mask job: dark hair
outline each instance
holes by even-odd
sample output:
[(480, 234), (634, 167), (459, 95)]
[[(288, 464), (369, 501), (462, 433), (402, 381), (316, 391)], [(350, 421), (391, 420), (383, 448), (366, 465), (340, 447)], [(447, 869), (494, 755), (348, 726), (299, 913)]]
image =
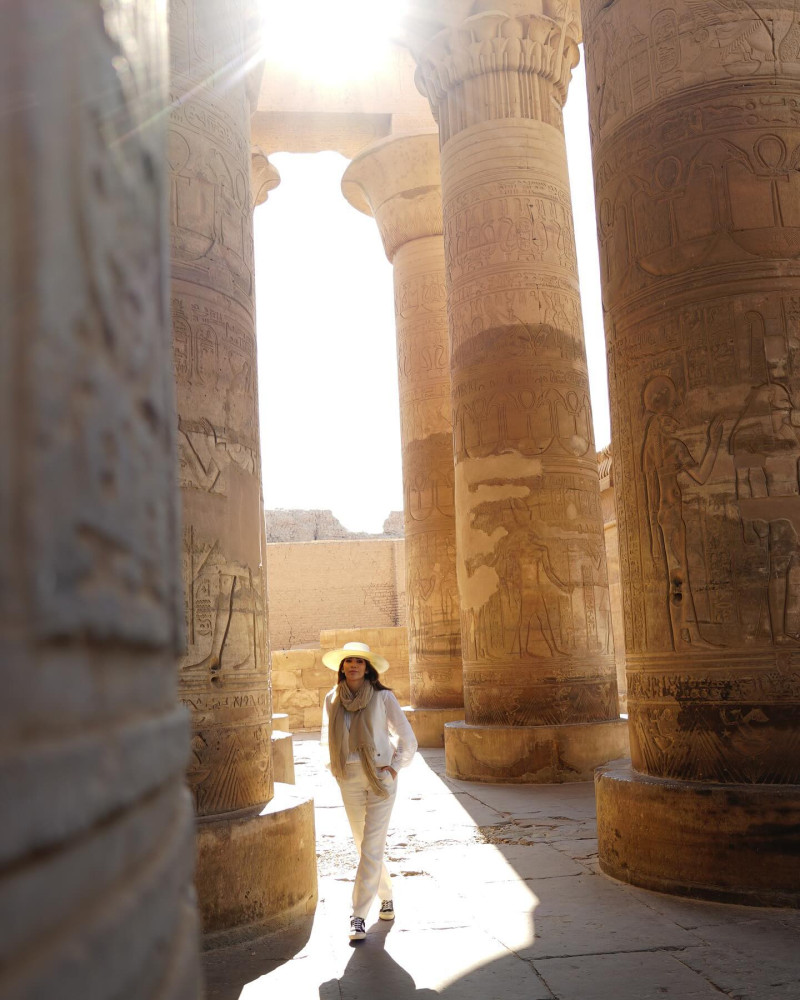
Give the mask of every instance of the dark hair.
[[(365, 678), (371, 682), (375, 690), (393, 690), (380, 682), (378, 673), (372, 664), (366, 659)], [(338, 681), (344, 681), (346, 678), (343, 668), (344, 658), (340, 663), (338, 673)]]

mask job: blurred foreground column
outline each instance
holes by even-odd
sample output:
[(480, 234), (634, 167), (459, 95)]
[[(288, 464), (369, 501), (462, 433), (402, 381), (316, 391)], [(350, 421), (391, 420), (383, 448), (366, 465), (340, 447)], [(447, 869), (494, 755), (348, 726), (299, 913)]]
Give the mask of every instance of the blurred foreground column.
[(422, 747), (443, 747), (445, 722), (464, 719), (459, 610), (456, 569), (453, 483), (454, 474), (440, 177), (437, 130), (384, 139), (361, 152), (346, 170), (342, 184), (345, 196), (358, 209), (376, 218), (388, 259), (393, 262), (402, 437), (411, 709), (406, 712)]
[(588, 779), (595, 766), (627, 752), (626, 724), (619, 720), (603, 530), (581, 314), (562, 112), (572, 68), (577, 61), (580, 27), (575, 4), (532, 0), (530, 13), (498, 11), (479, 13), (433, 37), (418, 57), (417, 85), (428, 97), (439, 124), (455, 446), (455, 487), (458, 578), (461, 612), (466, 722), (446, 726), (447, 771), (450, 776), (479, 781), (544, 782)]
[[(274, 792), (271, 755), (271, 706), (264, 574), (253, 267), (250, 118), (258, 35), (247, 1), (171, 0), (170, 17), (172, 110), (169, 135), (172, 241), (172, 315), (178, 403), (178, 440), (183, 507), (183, 563), (188, 651), (180, 668), (180, 695), (192, 711), (193, 733), (189, 778), (198, 814), (198, 867), (196, 880), (206, 946), (230, 943), (303, 919), (316, 904), (316, 864), (312, 802), (285, 786)], [(261, 178), (268, 189), (275, 178)]]
[(0, 452), (0, 786), (3, 816), (0, 832), (0, 996), (193, 1000), (200, 995), (197, 916), (191, 881), (194, 857), (191, 806), (183, 778), (190, 743), (186, 715), (176, 699), (176, 657), (182, 645), (173, 394), (169, 332), (163, 108), (166, 97), (166, 25), (161, 4), (144, 0), (126, 5), (86, 0), (3, 5), (0, 59), (0, 413), (4, 430)]
[(601, 865), (607, 873), (649, 888), (747, 903), (799, 905), (800, 899), (800, 381), (800, 177), (797, 172), (800, 137), (795, 111), (800, 95), (800, 27), (793, 3), (768, 2), (730, 5), (677, 2), (655, 14), (638, 0), (584, 2), (590, 106), (607, 331), (633, 766), (603, 768), (596, 781)]

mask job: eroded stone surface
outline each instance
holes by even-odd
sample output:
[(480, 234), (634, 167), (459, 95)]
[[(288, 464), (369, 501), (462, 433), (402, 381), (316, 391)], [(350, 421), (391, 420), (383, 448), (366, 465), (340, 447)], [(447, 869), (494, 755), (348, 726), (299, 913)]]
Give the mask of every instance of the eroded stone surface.
[[(684, 1), (662, 10), (629, 0), (611, 4), (584, 3), (590, 110), (609, 364), (633, 773), (608, 772), (599, 784), (600, 862), (620, 877), (670, 890), (768, 902), (797, 901), (796, 827), (793, 818), (800, 795), (800, 616), (797, 570), (800, 511), (797, 323), (800, 312), (798, 178), (789, 165), (797, 155), (800, 134), (792, 109), (800, 93), (800, 26), (788, 3), (707, 6)], [(770, 786), (777, 786), (790, 807), (775, 814)], [(669, 837), (669, 823), (683, 816), (680, 831)]]
[(428, 131), (384, 141), (366, 149), (347, 167), (341, 187), (352, 204), (376, 218), (389, 261), (393, 262), (402, 437), (411, 705), (421, 709), (454, 709), (463, 706), (463, 694), (454, 510), (454, 480), (444, 253), (437, 132)]
[(191, 886), (193, 817), (183, 775), (188, 747), (187, 720), (176, 699), (176, 660), (181, 644), (179, 547), (166, 261), (164, 129), (166, 34), (161, 3), (68, 0), (55, 4), (6, 6), (0, 40), (0, 219), (0, 415), (4, 429), (0, 458), (0, 785), (4, 816), (0, 831), (0, 994), (5, 997), (157, 997), (192, 1000), (200, 994), (196, 910)]
[(257, 405), (249, 123), (251, 108), (244, 68), (248, 9), (246, 3), (223, 5), (173, 0), (170, 16), (173, 110), (170, 116), (168, 151), (171, 173), (172, 271), (172, 317), (178, 401), (178, 439), (183, 507), (183, 569), (187, 650), (180, 667), (180, 694), (192, 713), (193, 731), (189, 777), (199, 817), (268, 803), (272, 793), (270, 741), (271, 725), (262, 551), (260, 460)]
[(800, 137), (791, 109), (798, 96), (800, 26), (790, 5), (782, 2), (712, 6), (681, 2), (663, 10), (633, 0), (610, 4), (584, 3), (588, 80), (607, 331), (633, 761), (636, 769), (655, 775), (728, 782), (800, 782), (800, 742), (797, 737), (800, 637), (797, 564), (800, 511), (796, 330), (800, 309), (798, 178), (790, 168)]
[(508, 9), (477, 13), (433, 38), (418, 57), (417, 85), (428, 95), (440, 128), (445, 253), (448, 295), (454, 435), (458, 586), (460, 599), (466, 721), (477, 726), (546, 726), (616, 719), (618, 711), (609, 598), (561, 108), (578, 54), (579, 22), (576, 4), (540, 4), (528, 13), (509, 3)]

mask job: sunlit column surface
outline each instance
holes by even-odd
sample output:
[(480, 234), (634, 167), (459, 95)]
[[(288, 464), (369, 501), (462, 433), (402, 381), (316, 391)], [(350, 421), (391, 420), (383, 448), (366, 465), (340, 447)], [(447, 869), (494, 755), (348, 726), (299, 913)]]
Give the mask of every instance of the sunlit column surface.
[(164, 107), (166, 99), (166, 24), (161, 3), (139, 0), (127, 4), (94, 0), (34, 0), (3, 5), (0, 21), (0, 413), (4, 430), (0, 450), (0, 774), (3, 819), (0, 829), (0, 992), (3, 997), (195, 1000), (200, 994), (197, 914), (191, 885), (193, 857), (191, 805), (184, 776), (189, 747), (187, 718), (176, 697), (176, 658), (182, 646), (174, 413), (169, 328)]
[(428, 97), (439, 124), (453, 406), (458, 582), (461, 608), (466, 724), (447, 726), (448, 773), (478, 780), (539, 781), (586, 779), (595, 765), (625, 752), (625, 726), (619, 722), (608, 588), (562, 117), (571, 71), (578, 58), (579, 23), (577, 5), (554, 1), (531, 5), (531, 12), (480, 12), (433, 38), (418, 56), (417, 85)]
[(800, 27), (796, 5), (786, 2), (698, 4), (682, 0), (660, 10), (635, 0), (612, 3), (584, 2), (589, 94), (609, 364), (633, 769), (609, 769), (597, 783), (601, 862), (608, 872), (650, 887), (755, 902), (795, 902), (800, 898), (800, 486), (799, 479), (800, 180), (797, 171), (800, 135), (794, 110), (800, 98)]
[[(289, 866), (286, 837), (279, 843), (275, 827), (288, 822), (276, 805), (261, 816), (274, 794), (271, 760), (271, 712), (265, 593), (262, 558), (263, 528), (257, 389), (252, 228), (250, 115), (257, 84), (258, 38), (249, 1), (171, 0), (170, 19), (172, 109), (168, 148), (171, 171), (172, 277), (172, 315), (178, 403), (178, 441), (183, 502), (183, 565), (187, 652), (180, 666), (180, 694), (192, 713), (193, 733), (189, 776), (198, 815), (198, 889), (205, 932), (214, 943), (249, 934), (286, 916), (290, 909), (312, 904), (316, 892), (312, 838), (305, 827), (296, 831), (307, 847)], [(306, 801), (301, 826), (313, 824)], [(276, 179), (267, 171), (267, 186)]]
[(463, 717), (463, 690), (455, 546), (453, 444), (450, 405), (449, 351), (446, 306), (438, 137), (436, 129), (382, 141), (359, 153), (345, 172), (342, 185), (346, 197), (357, 208), (376, 217), (388, 259), (393, 263), (403, 458), (406, 570), (411, 700), (409, 717), (422, 746), (443, 746), (443, 723)]

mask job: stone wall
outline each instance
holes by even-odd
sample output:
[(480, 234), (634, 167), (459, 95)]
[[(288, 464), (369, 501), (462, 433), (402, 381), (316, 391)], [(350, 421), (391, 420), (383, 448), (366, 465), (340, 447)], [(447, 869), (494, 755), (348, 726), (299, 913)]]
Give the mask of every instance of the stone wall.
[(403, 511), (392, 511), (384, 522), (382, 534), (348, 531), (330, 510), (310, 509), (273, 509), (265, 512), (266, 537), (267, 543), (291, 543), (322, 540), (357, 539), (371, 539), (375, 540), (387, 537), (403, 538)]
[(324, 630), (319, 635), (320, 646), (316, 648), (272, 651), (272, 666), (273, 709), (275, 713), (287, 713), (289, 730), (294, 731), (320, 728), (324, 698), (335, 682), (335, 673), (323, 666), (321, 657), (325, 650), (339, 647), (349, 641), (366, 642), (372, 650), (385, 656), (391, 667), (380, 679), (394, 691), (402, 706), (409, 702), (408, 641), (405, 627), (380, 628)]
[(267, 565), (270, 629), (270, 645), (273, 650), (284, 650), (317, 644), (321, 630), (336, 628), (385, 628), (406, 624), (406, 611), (404, 545), (403, 539), (372, 539), (305, 542), (294, 544), (271, 544), (267, 546)]

